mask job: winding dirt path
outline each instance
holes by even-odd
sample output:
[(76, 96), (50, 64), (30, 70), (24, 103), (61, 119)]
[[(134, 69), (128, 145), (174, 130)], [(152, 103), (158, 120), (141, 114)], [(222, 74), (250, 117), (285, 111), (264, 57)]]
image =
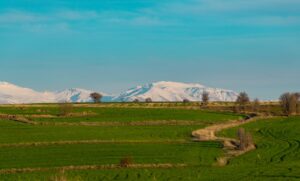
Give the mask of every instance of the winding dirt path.
[(231, 138), (220, 137), (216, 136), (216, 133), (222, 131), (222, 130), (240, 126), (248, 123), (253, 122), (259, 119), (261, 119), (261, 117), (252, 117), (254, 118), (250, 118), (241, 120), (235, 120), (210, 126), (209, 126), (205, 128), (193, 131), (192, 134), (194, 138), (193, 140), (196, 141), (218, 141), (222, 142), (223, 146), (223, 148), (225, 151), (225, 155), (222, 157), (217, 158), (217, 165), (220, 166), (224, 166), (228, 164), (230, 159), (239, 156), (248, 152), (252, 150), (256, 149), (255, 145), (250, 146), (244, 150), (238, 150), (239, 140)]

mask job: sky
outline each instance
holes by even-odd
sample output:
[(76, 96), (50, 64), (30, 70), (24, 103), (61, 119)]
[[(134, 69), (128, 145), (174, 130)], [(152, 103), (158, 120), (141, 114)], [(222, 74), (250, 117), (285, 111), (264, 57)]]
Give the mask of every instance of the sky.
[(67, 0), (6, 0), (0, 2), (0, 81), (5, 81), (37, 90), (60, 90), (73, 87), (78, 87), (110, 93), (117, 93), (137, 85), (158, 81), (171, 81), (200, 83), (204, 85), (240, 91), (247, 91), (252, 98), (257, 97), (261, 99), (276, 99), (282, 93), (286, 91), (300, 91), (300, 0), (294, 0), (178, 0)]

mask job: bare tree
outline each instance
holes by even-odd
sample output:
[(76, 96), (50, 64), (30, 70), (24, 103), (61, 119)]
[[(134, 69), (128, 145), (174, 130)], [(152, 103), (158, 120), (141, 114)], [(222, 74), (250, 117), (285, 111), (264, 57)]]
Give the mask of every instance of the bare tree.
[(240, 142), (239, 145), (238, 149), (241, 150), (245, 150), (254, 145), (253, 139), (251, 134), (246, 132), (244, 128), (239, 128), (238, 131), (238, 138)]
[(252, 104), (252, 108), (253, 112), (259, 112), (260, 110), (260, 103), (259, 99), (256, 98), (253, 102)]
[(209, 93), (205, 91), (202, 93), (202, 106), (207, 106), (209, 102)]
[(246, 109), (247, 104), (250, 102), (250, 99), (247, 93), (245, 92), (241, 92), (238, 96), (236, 102), (237, 105), (239, 110), (241, 111), (245, 111)]
[(241, 150), (245, 150), (246, 149), (245, 138), (246, 133), (244, 128), (239, 128), (238, 131), (237, 135), (238, 133), (238, 138), (240, 142), (239, 147), (237, 147)]
[(136, 103), (140, 102), (139, 99), (137, 99), (137, 98), (132, 101)]
[(100, 103), (103, 96), (99, 93), (95, 92), (93, 93), (91, 93), (90, 96), (93, 100), (94, 103)]
[(183, 99), (183, 103), (189, 103), (191, 101), (188, 99)]
[(300, 104), (299, 103), (300, 94), (298, 93), (285, 93), (281, 95), (279, 99), (280, 99), (280, 103), (282, 108), (283, 113), (287, 115), (292, 115), (297, 113)]
[(295, 93), (295, 94), (297, 101), (296, 106), (297, 104), (296, 108), (297, 106), (296, 110), (297, 114), (300, 114), (300, 92), (299, 92)]
[(152, 101), (152, 99), (150, 98), (146, 98), (145, 101), (147, 103), (151, 103)]

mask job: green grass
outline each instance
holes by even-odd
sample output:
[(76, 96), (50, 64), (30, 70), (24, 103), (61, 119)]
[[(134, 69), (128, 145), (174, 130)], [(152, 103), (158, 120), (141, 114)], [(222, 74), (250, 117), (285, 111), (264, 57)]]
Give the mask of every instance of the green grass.
[[(203, 121), (208, 121), (212, 122), (228, 120), (233, 119), (238, 119), (244, 116), (231, 113), (221, 113), (209, 111), (199, 110), (180, 109), (158, 108), (129, 108), (124, 106), (123, 108), (115, 107), (79, 107), (78, 105), (73, 107), (73, 113), (91, 113), (90, 116), (67, 117), (49, 118), (34, 118), (34, 120), (39, 121), (74, 122), (85, 121), (83, 122), (94, 121), (136, 121), (169, 120), (180, 120)], [(31, 115), (57, 115), (60, 113), (59, 106), (55, 105), (49, 106), (50, 105), (28, 107), (26, 106), (0, 106), (0, 114), (8, 114)]]
[[(29, 125), (5, 120), (0, 120), (0, 144), (7, 143), (91, 140), (95, 139), (104, 140), (116, 140), (123, 141), (130, 140), (141, 141), (146, 140), (151, 141), (186, 140), (186, 143), (170, 143), (166, 142), (158, 143), (151, 142), (147, 143), (125, 143), (85, 144), (9, 147), (0, 147), (0, 169), (8, 168), (42, 167), (47, 168), (71, 165), (87, 165), (118, 164), (121, 158), (128, 155), (133, 157), (134, 163), (184, 163), (189, 165), (185, 168), (150, 169), (133, 169), (95, 170), (65, 171), (64, 176), (71, 180), (146, 180), (170, 180), (174, 181), (181, 180), (259, 180), (275, 181), (288, 180), (300, 180), (300, 117), (281, 118), (260, 120), (242, 126), (253, 135), (257, 149), (231, 160), (228, 166), (222, 167), (214, 166), (215, 159), (224, 153), (219, 142), (206, 142), (198, 143), (190, 141), (190, 136), (192, 131), (213, 123), (239, 118), (242, 116), (228, 113), (219, 113), (197, 110), (172, 109), (120, 108), (112, 107), (98, 108), (76, 107), (73, 112), (92, 112), (96, 114), (90, 117), (77, 117), (52, 119), (44, 118), (37, 121), (69, 122), (90, 121), (121, 121), (178, 120), (186, 120), (199, 121), (200, 125), (180, 126), (169, 126), (165, 125), (153, 126), (80, 126)], [(43, 171), (41, 172), (6, 174), (0, 174), (0, 180), (53, 180), (58, 171)], [(19, 114), (38, 114), (36, 109), (43, 109), (48, 110), (48, 106), (53, 106), (48, 111), (40, 111), (40, 114), (57, 114), (58, 110), (54, 105), (45, 105), (45, 107), (31, 107), (22, 111), (12, 108), (4, 110), (0, 106), (0, 112), (15, 112)], [(237, 128), (232, 128), (218, 134), (228, 137), (236, 137)]]
[(169, 144), (85, 144), (63, 145), (40, 146), (32, 147), (8, 147), (0, 149), (0, 168), (5, 168), (48, 167), (76, 165), (93, 165), (114, 164), (118, 164), (123, 157), (128, 156), (132, 156), (134, 163), (183, 163), (197, 165), (211, 165), (215, 159), (221, 152), (219, 143), (211, 142), (204, 143)]
[(35, 118), (32, 120), (36, 121), (59, 122), (81, 122), (110, 121), (119, 121), (123, 122), (136, 121), (144, 121), (167, 120), (180, 120), (199, 121), (211, 123), (235, 119), (239, 119), (243, 117), (242, 115), (238, 115), (230, 113), (221, 113), (199, 110), (172, 109), (160, 108), (156, 109), (152, 108), (151, 109), (147, 108), (81, 108), (79, 109), (75, 109), (74, 112), (91, 112), (96, 115), (92, 115), (83, 117), (67, 117), (45, 118)]
[(90, 140), (94, 139), (103, 140), (116, 140), (120, 141), (125, 140), (153, 140), (157, 141), (162, 140), (174, 140), (178, 139), (191, 140), (191, 132), (202, 127), (201, 125), (191, 126), (146, 126), (72, 126), (32, 125), (26, 124), (10, 121), (4, 120), (0, 120), (0, 144), (7, 143), (17, 143), (36, 142), (55, 141)]

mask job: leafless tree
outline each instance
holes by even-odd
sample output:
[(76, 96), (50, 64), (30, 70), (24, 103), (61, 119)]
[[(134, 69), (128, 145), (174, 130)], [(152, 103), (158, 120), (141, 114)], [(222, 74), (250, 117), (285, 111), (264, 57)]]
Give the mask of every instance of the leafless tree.
[(253, 102), (252, 104), (252, 108), (253, 112), (259, 112), (260, 110), (260, 103), (259, 99), (256, 98)]
[(296, 99), (297, 99), (296, 108), (296, 113), (299, 114), (300, 114), (300, 92), (296, 92), (298, 93), (295, 93)]
[(202, 93), (202, 106), (207, 106), (209, 102), (209, 93), (205, 91)]
[(298, 93), (285, 93), (280, 96), (280, 103), (284, 114), (288, 115), (292, 115), (297, 113), (300, 104), (299, 103), (300, 94)]
[(238, 131), (238, 138), (240, 142), (239, 147), (240, 150), (245, 150), (246, 149), (245, 138), (246, 133), (244, 128), (239, 128)]
[(94, 103), (100, 103), (103, 96), (99, 93), (95, 92), (93, 93), (91, 93), (90, 96), (93, 100)]
[(191, 101), (188, 99), (183, 99), (183, 103), (189, 103)]
[(140, 102), (139, 99), (137, 99), (137, 98), (132, 101), (136, 103)]
[(151, 103), (152, 101), (152, 99), (150, 98), (146, 98), (145, 101), (147, 103)]
[(251, 134), (246, 132), (244, 128), (239, 128), (238, 131), (238, 138), (240, 142), (238, 149), (241, 150), (245, 150), (250, 147), (254, 145), (253, 139)]
[(238, 110), (241, 111), (245, 111), (246, 109), (247, 104), (249, 104), (250, 100), (250, 99), (247, 93), (245, 92), (241, 92), (238, 96), (236, 101), (237, 107), (238, 105)]

